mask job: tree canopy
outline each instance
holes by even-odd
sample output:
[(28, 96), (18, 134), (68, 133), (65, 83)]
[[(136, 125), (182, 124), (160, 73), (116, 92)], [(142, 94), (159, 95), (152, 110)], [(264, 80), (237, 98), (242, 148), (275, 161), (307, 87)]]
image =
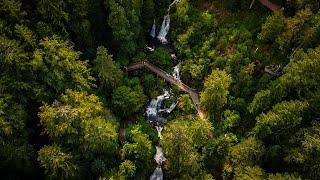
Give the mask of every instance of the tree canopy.
[[(155, 175), (164, 179), (305, 179), (319, 179), (320, 175), (320, 73), (320, 4), (318, 0), (247, 1), (231, 0), (220, 1), (204, 0), (76, 0), (0, 0), (0, 179), (104, 179), (112, 180), (149, 179)], [(141, 64), (133, 64), (142, 61), (148, 61), (159, 68), (161, 73), (171, 78), (169, 82), (157, 73), (141, 68), (133, 69)], [(165, 44), (158, 39), (157, 34), (168, 30)], [(161, 146), (165, 161), (161, 164), (156, 160), (160, 150)], [(189, 90), (199, 94), (188, 95)], [(149, 34), (155, 30), (155, 38)], [(178, 74), (180, 79), (173, 80)], [(275, 8), (270, 9), (271, 2)]]

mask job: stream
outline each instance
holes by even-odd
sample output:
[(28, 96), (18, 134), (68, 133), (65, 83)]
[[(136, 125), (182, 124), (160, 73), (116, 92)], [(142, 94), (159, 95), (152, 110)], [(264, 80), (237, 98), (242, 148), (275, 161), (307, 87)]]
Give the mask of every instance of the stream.
[[(172, 95), (171, 90), (164, 89), (164, 94), (158, 96), (154, 99), (151, 100), (147, 108), (145, 113), (149, 122), (153, 124), (157, 130), (159, 139), (162, 140), (162, 135), (161, 133), (167, 121), (162, 115), (163, 113), (170, 114), (177, 105), (179, 103), (177, 102), (172, 103), (169, 108), (162, 108), (163, 101), (169, 99)], [(179, 0), (174, 0), (169, 6), (167, 10), (167, 14), (164, 16), (160, 31), (156, 36), (156, 24), (155, 19), (150, 31), (150, 35), (153, 39), (157, 38), (163, 45), (168, 43), (167, 37), (170, 27), (170, 10), (172, 6), (179, 2)], [(150, 177), (150, 180), (163, 180), (163, 174), (161, 165), (166, 159), (164, 155), (160, 146), (156, 146), (156, 153), (154, 156), (157, 166), (153, 173)], [(176, 80), (180, 81), (180, 63), (178, 63), (173, 69), (172, 75)], [(172, 60), (176, 60), (176, 54), (171, 54)], [(154, 51), (154, 48), (147, 47), (150, 51)]]
[[(164, 90), (164, 94), (160, 95), (156, 99), (152, 99), (146, 110), (146, 115), (150, 123), (152, 123), (155, 127), (158, 133), (158, 136), (160, 140), (162, 139), (162, 135), (161, 133), (165, 124), (168, 121), (163, 117), (160, 115), (164, 113), (170, 114), (173, 111), (177, 104), (177, 102), (172, 103), (169, 108), (162, 108), (162, 102), (165, 100), (169, 99), (171, 95), (171, 92), (167, 90)], [(162, 180), (163, 178), (163, 174), (161, 166), (164, 161), (166, 161), (166, 159), (163, 154), (162, 149), (160, 146), (156, 146), (156, 153), (154, 157), (155, 160), (157, 164), (157, 166), (153, 173), (150, 177), (150, 180)]]

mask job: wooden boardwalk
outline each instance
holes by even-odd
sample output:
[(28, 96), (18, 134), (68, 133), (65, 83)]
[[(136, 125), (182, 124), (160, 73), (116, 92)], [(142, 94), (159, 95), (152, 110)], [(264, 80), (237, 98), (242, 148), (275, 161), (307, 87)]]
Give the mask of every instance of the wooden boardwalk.
[(278, 5), (271, 2), (272, 1), (266, 0), (259, 0), (260, 3), (265, 6), (272, 11), (273, 11), (273, 12), (278, 10), (281, 9), (281, 6)]
[(199, 116), (202, 118), (204, 117), (204, 113), (201, 111), (200, 106), (200, 102), (198, 92), (188, 86), (180, 81), (176, 80), (173, 76), (164, 71), (156, 66), (145, 60), (137, 63), (132, 64), (126, 67), (127, 72), (128, 71), (131, 71), (143, 68), (145, 68), (151, 71), (170, 83), (176, 86), (182, 90), (183, 91), (189, 94), (195, 106)]

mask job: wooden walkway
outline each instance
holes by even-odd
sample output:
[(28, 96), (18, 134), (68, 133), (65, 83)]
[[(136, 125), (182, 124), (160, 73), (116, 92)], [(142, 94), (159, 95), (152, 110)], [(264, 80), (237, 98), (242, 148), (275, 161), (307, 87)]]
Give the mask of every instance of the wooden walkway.
[(188, 86), (180, 81), (177, 80), (171, 75), (154, 65), (147, 61), (140, 61), (142, 62), (135, 63), (128, 66), (126, 68), (127, 71), (131, 71), (143, 68), (145, 68), (151, 71), (167, 81), (172, 84), (176, 86), (182, 90), (183, 91), (189, 94), (192, 100), (195, 105), (199, 116), (202, 118), (204, 117), (204, 113), (201, 111), (200, 106), (200, 102), (198, 92)]
[(272, 1), (266, 0), (259, 0), (260, 3), (265, 6), (272, 11), (273, 11), (273, 12), (278, 10), (281, 9), (281, 6), (278, 5), (271, 2)]

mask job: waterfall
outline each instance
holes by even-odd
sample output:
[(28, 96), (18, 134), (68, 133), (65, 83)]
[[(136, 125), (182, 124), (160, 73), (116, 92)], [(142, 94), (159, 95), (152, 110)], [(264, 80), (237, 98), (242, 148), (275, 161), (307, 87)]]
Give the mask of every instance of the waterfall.
[(150, 176), (150, 180), (163, 180), (163, 173), (161, 167), (162, 166), (158, 166), (154, 171), (152, 175)]
[[(158, 133), (158, 136), (161, 141), (162, 137), (161, 132), (162, 132), (164, 124), (166, 123), (166, 119), (160, 116), (159, 113), (165, 112), (166, 113), (171, 113), (178, 103), (176, 102), (170, 105), (170, 107), (168, 108), (161, 109), (161, 107), (163, 100), (168, 99), (170, 98), (170, 94), (168, 90), (164, 90), (164, 94), (159, 96), (155, 99), (152, 99), (149, 105), (146, 110), (146, 114), (149, 121), (149, 122), (154, 124), (156, 129)], [(168, 13), (164, 16), (160, 31), (157, 37), (157, 38), (162, 44), (166, 44), (169, 42), (166, 38), (170, 28), (170, 10), (173, 5), (179, 2), (179, 0), (174, 0), (169, 6), (167, 10)], [(154, 157), (155, 160), (158, 166), (150, 177), (150, 180), (163, 180), (163, 174), (161, 166), (164, 161), (166, 161), (166, 158), (165, 158), (161, 147), (156, 146), (156, 153)], [(180, 78), (180, 63), (174, 67), (173, 72), (173, 76), (176, 80), (181, 81)], [(153, 38), (155, 38), (156, 32), (156, 28), (155, 19), (151, 30), (150, 35)], [(171, 55), (172, 59), (176, 60), (176, 57), (174, 53), (173, 55)]]
[(171, 114), (171, 111), (175, 108), (178, 103), (177, 102), (172, 104), (171, 105), (169, 108), (161, 109), (160, 108), (158, 112), (165, 112), (169, 114), (170, 112)]
[(162, 153), (162, 148), (157, 146), (156, 147), (156, 153), (154, 157), (154, 158), (156, 162), (159, 166), (162, 165), (163, 162), (167, 160), (164, 156), (163, 151)]
[(162, 138), (162, 134), (161, 133), (163, 129), (163, 127), (161, 126), (155, 126), (156, 129), (158, 133), (158, 137), (159, 137), (161, 141)]
[(158, 125), (164, 124), (166, 121), (165, 119), (158, 115), (158, 113), (161, 107), (163, 100), (170, 98), (170, 94), (169, 91), (165, 90), (164, 89), (164, 94), (159, 96), (155, 99), (152, 99), (149, 105), (146, 110), (146, 114), (149, 121)]
[[(157, 98), (150, 101), (150, 103), (147, 108), (145, 113), (150, 123), (153, 123), (158, 133), (158, 137), (159, 137), (161, 141), (162, 137), (161, 133), (163, 129), (163, 125), (166, 123), (166, 119), (160, 116), (160, 113), (164, 112), (165, 113), (171, 113), (174, 108), (176, 107), (177, 103), (177, 102), (171, 104), (169, 108), (161, 108), (162, 104), (163, 101), (170, 98), (171, 94), (171, 92), (167, 90), (164, 90), (164, 94), (157, 96)], [(150, 180), (163, 180), (163, 174), (161, 166), (164, 161), (166, 161), (166, 158), (165, 158), (163, 153), (161, 147), (156, 146), (156, 153), (154, 157), (155, 160), (158, 165), (151, 176), (150, 175)]]
[[(167, 14), (164, 16), (163, 21), (161, 27), (161, 28), (157, 37), (157, 38), (162, 44), (166, 44), (168, 43), (168, 39), (167, 41), (166, 37), (169, 31), (170, 27), (170, 10), (172, 6), (180, 1), (181, 0), (174, 0), (169, 6), (167, 10)], [(156, 36), (152, 36), (156, 34), (152, 34), (151, 33), (153, 33), (153, 28), (155, 32), (155, 22), (153, 26), (152, 25), (152, 30), (151, 30), (150, 36), (154, 38)]]
[(160, 31), (157, 37), (160, 42), (164, 44), (167, 44), (168, 42), (166, 38), (167, 35), (169, 31), (170, 25), (170, 15), (168, 14), (164, 16), (164, 17)]
[(173, 74), (173, 76), (176, 80), (181, 81), (180, 76), (180, 68), (181, 64), (180, 63), (178, 64), (174, 67)]
[(165, 158), (161, 147), (156, 146), (156, 153), (154, 157), (155, 160), (158, 165), (156, 169), (155, 169), (153, 173), (150, 177), (150, 180), (163, 180), (163, 174), (161, 166), (164, 161), (166, 161), (166, 158)]
[(156, 37), (156, 29), (155, 18), (153, 24), (151, 31), (150, 32), (150, 36), (154, 38)]
[(146, 45), (146, 49), (150, 51), (151, 52), (153, 52), (155, 49), (151, 47), (147, 46)]

